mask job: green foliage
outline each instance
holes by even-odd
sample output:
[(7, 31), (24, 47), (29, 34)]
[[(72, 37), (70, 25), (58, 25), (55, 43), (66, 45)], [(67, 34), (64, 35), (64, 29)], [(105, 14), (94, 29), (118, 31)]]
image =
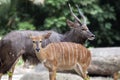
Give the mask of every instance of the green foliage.
[(35, 26), (34, 25), (27, 22), (21, 22), (17, 24), (18, 26), (18, 30), (35, 30)]
[(78, 4), (82, 12), (86, 15), (87, 19), (88, 26), (91, 31), (96, 35), (96, 39), (93, 41), (89, 42), (88, 41), (86, 45), (91, 46), (120, 46), (120, 38), (119, 33), (120, 35), (119, 29), (120, 31), (120, 23), (119, 25), (120, 20), (119, 16), (120, 10), (120, 0), (115, 1), (111, 0), (103, 0), (105, 1), (99, 0), (45, 0), (45, 1), (44, 5), (37, 5), (28, 0), (0, 0), (0, 26), (1, 32), (0, 30), (0, 35), (3, 35), (11, 31), (12, 30), (33, 30), (37, 29), (38, 30), (53, 29), (58, 31), (59, 32), (63, 33), (69, 30), (69, 29), (66, 24), (66, 19), (70, 19), (70, 20), (74, 21), (73, 17), (71, 16), (68, 5), (69, 2), (72, 6), (74, 13), (79, 17), (80, 17), (78, 13), (77, 9), (74, 4)]
[(62, 26), (66, 26), (66, 23), (64, 15), (63, 17), (60, 17), (56, 19), (53, 17), (49, 18), (48, 17), (45, 21), (44, 27), (47, 29), (55, 29), (61, 32), (61, 29), (64, 30), (64, 27)]

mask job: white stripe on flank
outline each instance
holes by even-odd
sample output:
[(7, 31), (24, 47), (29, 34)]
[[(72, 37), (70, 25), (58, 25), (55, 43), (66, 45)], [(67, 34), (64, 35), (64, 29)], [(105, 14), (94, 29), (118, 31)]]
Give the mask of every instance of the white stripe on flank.
[[(59, 43), (57, 43), (57, 47), (60, 51), (59, 50), (57, 54), (56, 52), (56, 55), (60, 55), (58, 54), (61, 53), (61, 49)], [(62, 58), (61, 60), (60, 56), (59, 56), (56, 58), (60, 60), (57, 61), (60, 63), (62, 62)]]
[(66, 42), (65, 44), (66, 45), (68, 52), (68, 56), (69, 64), (70, 66), (70, 47)]
[(62, 59), (62, 48), (60, 43), (59, 42), (59, 47), (60, 51), (59, 56), (60, 54), (60, 62), (62, 63), (63, 62)]
[(53, 60), (52, 48), (52, 46), (50, 46), (50, 56)]
[(53, 44), (51, 45), (52, 49), (51, 48), (52, 52), (52, 58), (54, 59), (55, 58), (54, 55), (54, 51)]
[(85, 52), (83, 48), (82, 49), (83, 58), (85, 58)]
[(85, 55), (84, 58), (86, 58), (87, 52), (84, 48)]
[(73, 46), (75, 46), (71, 44), (72, 55), (73, 55), (71, 58), (72, 61), (71, 64), (74, 63), (74, 51)]
[(53, 46), (54, 54), (53, 52), (54, 58), (56, 58), (56, 54), (55, 45), (53, 42), (54, 45)]
[(65, 46), (61, 43), (60, 43), (62, 50), (62, 59), (64, 64), (65, 64), (65, 60), (64, 57), (65, 59), (64, 54), (64, 47), (62, 46)]
[(78, 45), (76, 43), (76, 49), (75, 47), (76, 51), (76, 60), (78, 60), (78, 47), (77, 49)]
[(79, 52), (80, 56), (80, 60), (82, 60), (83, 56), (83, 50), (80, 45), (81, 52), (80, 50), (80, 54)]
[[(60, 55), (63, 53), (62, 52), (60, 43), (58, 44), (60, 51), (61, 54)], [(60, 61), (61, 64), (62, 62), (62, 60), (61, 55), (60, 57), (59, 55)]]

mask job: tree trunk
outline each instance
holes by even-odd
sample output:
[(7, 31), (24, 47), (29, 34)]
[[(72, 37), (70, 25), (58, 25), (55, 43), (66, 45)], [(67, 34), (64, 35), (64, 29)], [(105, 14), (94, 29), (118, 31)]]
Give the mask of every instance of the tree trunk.
[(88, 69), (88, 73), (91, 75), (98, 75), (107, 76), (115, 74), (114, 73), (119, 71), (120, 69), (120, 48), (118, 47), (114, 47), (116, 48), (98, 48), (90, 49), (91, 51), (92, 56), (92, 60), (90, 65)]

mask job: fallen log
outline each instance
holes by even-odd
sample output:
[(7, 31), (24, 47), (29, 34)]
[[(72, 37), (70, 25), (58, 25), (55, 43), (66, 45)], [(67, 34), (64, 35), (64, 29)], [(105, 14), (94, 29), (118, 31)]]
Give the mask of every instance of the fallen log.
[(92, 58), (91, 64), (88, 69), (88, 73), (91, 75), (95, 75), (108, 76), (112, 75), (120, 70), (120, 47), (116, 47), (112, 48), (94, 48), (89, 50), (91, 50)]

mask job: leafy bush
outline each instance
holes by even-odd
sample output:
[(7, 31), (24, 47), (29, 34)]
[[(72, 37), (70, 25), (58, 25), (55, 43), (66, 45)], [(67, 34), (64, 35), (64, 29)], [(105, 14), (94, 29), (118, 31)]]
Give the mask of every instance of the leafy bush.
[(22, 23), (18, 23), (18, 24), (17, 27), (18, 25), (18, 30), (35, 30), (35, 26), (34, 25), (27, 22), (20, 22)]

